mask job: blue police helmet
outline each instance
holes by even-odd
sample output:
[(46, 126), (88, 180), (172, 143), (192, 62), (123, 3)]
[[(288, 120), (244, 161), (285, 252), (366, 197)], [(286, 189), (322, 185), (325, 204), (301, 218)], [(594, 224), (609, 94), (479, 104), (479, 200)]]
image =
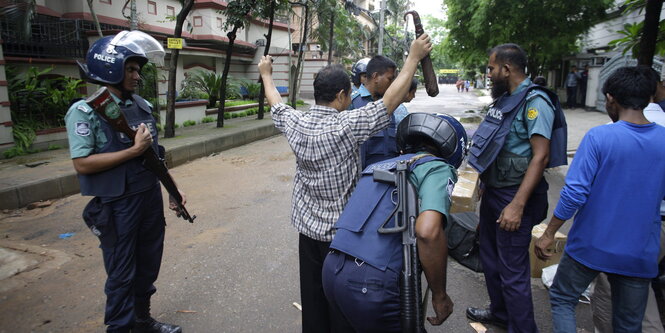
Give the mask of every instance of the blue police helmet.
[(366, 73), (367, 69), (367, 66), (370, 60), (369, 58), (365, 58), (358, 60), (352, 67), (352, 80), (354, 84), (360, 84), (360, 75)]
[(138, 31), (123, 31), (114, 36), (103, 37), (95, 42), (88, 51), (85, 64), (78, 62), (80, 71), (82, 77), (94, 83), (118, 84), (123, 80), (125, 63), (129, 59), (135, 60), (142, 67), (147, 63), (149, 59), (160, 65), (163, 63), (163, 58), (165, 53), (162, 44), (148, 34)]
[[(404, 118), (399, 124), (397, 130), (397, 148), (404, 153), (415, 153), (419, 151), (426, 150), (443, 159), (449, 164), (457, 168), (460, 166), (467, 153), (467, 144), (468, 140), (466, 132), (461, 123), (451, 116), (443, 114), (417, 113), (411, 113)], [(436, 153), (430, 150), (436, 149)]]

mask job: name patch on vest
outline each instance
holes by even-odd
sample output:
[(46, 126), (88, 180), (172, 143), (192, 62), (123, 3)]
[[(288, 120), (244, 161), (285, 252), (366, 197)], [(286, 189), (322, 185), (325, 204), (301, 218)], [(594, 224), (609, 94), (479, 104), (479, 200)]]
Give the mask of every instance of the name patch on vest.
[(91, 132), (90, 128), (90, 124), (88, 122), (80, 121), (81, 122), (76, 122), (76, 129), (75, 131), (76, 135), (83, 136), (89, 136)]
[(498, 120), (502, 120), (503, 116), (502, 112), (498, 109), (494, 107), (492, 107), (488, 110), (487, 115), (488, 116)]

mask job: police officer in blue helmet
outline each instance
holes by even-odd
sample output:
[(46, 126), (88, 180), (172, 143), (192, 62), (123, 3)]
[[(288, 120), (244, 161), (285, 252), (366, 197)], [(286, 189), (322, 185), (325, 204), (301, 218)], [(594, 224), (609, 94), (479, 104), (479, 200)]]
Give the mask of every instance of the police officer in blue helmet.
[(359, 90), (365, 83), (366, 77), (367, 65), (371, 59), (368, 58), (364, 58), (359, 60), (353, 65), (351, 70), (352, 74), (351, 80), (353, 84), (352, 87), (352, 99), (357, 95)]
[[(150, 147), (163, 153), (163, 148), (158, 147), (156, 122), (152, 115), (152, 105), (134, 92), (139, 85), (141, 68), (150, 60), (158, 62), (163, 60), (164, 50), (161, 44), (152, 37), (140, 31), (122, 31), (118, 35), (101, 38), (90, 47), (84, 64), (79, 63), (82, 76), (89, 81), (106, 87), (120, 107), (129, 125), (136, 130), (135, 138), (130, 138), (115, 130), (84, 101), (78, 101), (70, 107), (65, 117), (72, 161), (78, 176), (82, 195), (94, 196), (83, 212), (84, 219), (93, 232), (99, 237), (107, 276), (104, 290), (107, 297), (104, 320), (108, 332), (148, 332), (175, 333), (183, 331), (179, 326), (158, 322), (150, 316), (150, 298), (157, 291), (154, 285), (160, 269), (165, 231), (165, 221), (160, 184), (156, 176), (143, 166), (141, 156)], [(175, 203), (170, 202), (170, 208), (175, 210)]]
[(418, 214), (416, 222), (417, 245), (420, 262), (432, 294), (432, 304), (436, 315), (427, 319), (433, 325), (441, 325), (453, 311), (453, 303), (446, 291), (447, 241), (444, 229), (449, 216), (452, 192), (457, 179), (457, 169), (466, 155), (467, 135), (462, 125), (451, 116), (422, 113), (411, 113), (401, 122), (397, 131), (397, 147), (403, 155), (367, 166), (348, 203), (335, 226), (336, 234), (324, 263), (323, 272), (324, 291), (331, 306), (342, 313), (351, 326), (358, 332), (400, 332), (400, 274), (403, 264), (401, 233), (384, 234), (378, 231), (396, 207), (394, 195), (395, 186), (375, 181), (373, 177), (373, 170), (394, 170), (399, 161), (409, 161), (409, 180), (417, 189), (417, 197), (408, 200), (418, 200)]

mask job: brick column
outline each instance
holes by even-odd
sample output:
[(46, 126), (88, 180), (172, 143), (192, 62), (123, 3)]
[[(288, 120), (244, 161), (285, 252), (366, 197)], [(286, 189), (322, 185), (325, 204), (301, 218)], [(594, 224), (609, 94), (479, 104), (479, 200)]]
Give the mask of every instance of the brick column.
[(4, 54), (2, 46), (2, 42), (0, 39), (0, 150), (8, 149), (14, 146), (12, 127), (12, 123), (9, 98), (7, 77), (5, 71), (5, 65)]

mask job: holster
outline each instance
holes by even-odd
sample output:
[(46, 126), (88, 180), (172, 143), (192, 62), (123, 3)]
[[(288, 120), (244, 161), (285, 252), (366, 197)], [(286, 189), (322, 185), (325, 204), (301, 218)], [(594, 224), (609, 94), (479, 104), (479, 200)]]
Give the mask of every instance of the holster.
[(117, 239), (117, 235), (114, 224), (112, 210), (110, 206), (103, 203), (99, 197), (93, 197), (83, 210), (82, 216), (86, 224), (93, 234), (99, 238), (102, 247), (111, 247), (115, 245)]

